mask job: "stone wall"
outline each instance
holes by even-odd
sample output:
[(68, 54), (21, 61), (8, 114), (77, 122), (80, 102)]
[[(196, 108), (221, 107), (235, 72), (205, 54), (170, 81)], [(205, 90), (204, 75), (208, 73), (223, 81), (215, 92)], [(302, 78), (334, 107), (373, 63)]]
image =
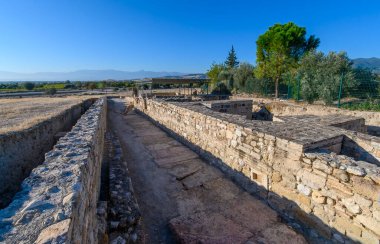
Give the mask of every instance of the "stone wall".
[(265, 121), (247, 121), (244, 116), (225, 114), (212, 111), (199, 104), (193, 103), (169, 103), (156, 100), (138, 100), (134, 101), (136, 109), (148, 116), (158, 125), (180, 140), (188, 145), (201, 155), (220, 168), (248, 191), (259, 196), (290, 222), (300, 223), (307, 236), (313, 236), (317, 234), (327, 239), (338, 241), (351, 240), (377, 244), (380, 236), (380, 205), (379, 201), (380, 183), (380, 168), (373, 164), (361, 161), (357, 161), (345, 155), (338, 155), (328, 150), (319, 148), (328, 148), (343, 142), (345, 130), (330, 126), (322, 127), (316, 123), (299, 124)]
[(93, 103), (93, 100), (87, 100), (82, 103), (75, 105), (59, 114), (32, 127), (21, 131), (7, 133), (0, 135), (0, 170), (1, 174), (0, 181), (0, 209), (6, 206), (11, 200), (15, 193), (19, 190), (22, 180), (28, 176), (33, 168), (34, 168), (44, 160), (44, 154), (51, 149), (55, 142), (54, 136), (59, 132), (68, 131), (72, 126), (80, 117), (83, 112)]
[(263, 99), (269, 110), (276, 116), (299, 115), (315, 115), (319, 116), (335, 114), (339, 114), (343, 115), (354, 116), (364, 118), (367, 128), (368, 133), (373, 135), (380, 136), (380, 112), (360, 111), (352, 111), (338, 108), (334, 107), (330, 107), (319, 105), (312, 105), (300, 103), (301, 104), (293, 104), (289, 102), (283, 102)]
[(23, 181), (21, 191), (17, 193), (12, 202), (8, 207), (0, 211), (0, 242), (11, 243), (97, 243), (97, 223), (96, 210), (100, 185), (101, 161), (103, 157), (104, 135), (106, 128), (106, 100), (102, 98), (93, 104), (78, 121), (71, 131), (61, 138), (51, 151), (46, 153), (44, 163), (34, 169), (28, 178)]
[(225, 113), (242, 115), (245, 116), (250, 119), (252, 116), (252, 100), (221, 100), (217, 101), (213, 101), (203, 102), (202, 104), (207, 107), (215, 111)]

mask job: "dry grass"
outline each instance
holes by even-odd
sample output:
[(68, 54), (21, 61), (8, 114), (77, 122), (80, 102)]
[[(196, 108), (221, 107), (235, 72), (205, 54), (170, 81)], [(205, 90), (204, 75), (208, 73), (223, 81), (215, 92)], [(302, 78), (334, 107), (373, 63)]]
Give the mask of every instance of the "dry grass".
[(12, 131), (17, 131), (25, 129), (31, 127), (36, 124), (58, 114), (74, 105), (81, 103), (84, 100), (91, 97), (85, 96), (71, 96), (67, 97), (42, 97), (26, 98), (4, 99), (0, 99), (0, 134), (6, 133)]

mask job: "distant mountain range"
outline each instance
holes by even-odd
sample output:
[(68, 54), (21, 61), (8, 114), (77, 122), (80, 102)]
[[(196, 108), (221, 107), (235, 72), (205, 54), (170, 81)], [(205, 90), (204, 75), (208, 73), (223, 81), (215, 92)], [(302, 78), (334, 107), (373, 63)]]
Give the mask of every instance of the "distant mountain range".
[(74, 81), (86, 81), (105, 80), (109, 79), (118, 80), (141, 79), (146, 78), (152, 78), (170, 76), (182, 76), (187, 75), (186, 73), (174, 72), (162, 72), (146, 71), (144, 70), (132, 72), (115, 70), (77, 70), (79, 71), (67, 72), (49, 72), (27, 73), (20, 73), (14, 72), (0, 71), (0, 81), (63, 81), (67, 80)]
[(354, 68), (355, 67), (367, 68), (378, 74), (380, 74), (380, 58), (376, 58), (375, 57), (371, 58), (359, 58), (351, 60), (353, 61)]

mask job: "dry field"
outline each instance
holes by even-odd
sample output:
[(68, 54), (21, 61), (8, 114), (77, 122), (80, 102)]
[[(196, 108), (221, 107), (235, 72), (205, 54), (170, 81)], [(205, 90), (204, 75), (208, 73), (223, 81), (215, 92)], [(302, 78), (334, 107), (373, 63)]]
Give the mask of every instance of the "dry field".
[(90, 97), (86, 96), (70, 96), (66, 97), (44, 97), (24, 98), (4, 99), (0, 99), (0, 134), (12, 131), (17, 131), (28, 128), (40, 122), (58, 114), (63, 111), (72, 106), (81, 102)]

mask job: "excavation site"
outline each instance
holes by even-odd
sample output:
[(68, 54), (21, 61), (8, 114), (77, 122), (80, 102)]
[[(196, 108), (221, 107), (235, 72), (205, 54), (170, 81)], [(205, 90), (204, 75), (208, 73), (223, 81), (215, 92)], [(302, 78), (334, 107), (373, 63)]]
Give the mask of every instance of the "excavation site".
[(303, 115), (297, 106), (282, 105), (277, 102), (259, 102), (255, 99), (239, 98), (201, 98), (197, 96), (182, 96), (136, 92), (125, 96), (103, 96), (74, 100), (61, 110), (46, 116), (32, 126), (13, 131), (4, 130), (0, 136), (0, 193), (0, 243), (357, 243), (377, 243), (380, 235), (380, 138), (376, 136), (379, 127), (373, 124), (375, 113), (361, 117), (341, 112), (303, 110)]

